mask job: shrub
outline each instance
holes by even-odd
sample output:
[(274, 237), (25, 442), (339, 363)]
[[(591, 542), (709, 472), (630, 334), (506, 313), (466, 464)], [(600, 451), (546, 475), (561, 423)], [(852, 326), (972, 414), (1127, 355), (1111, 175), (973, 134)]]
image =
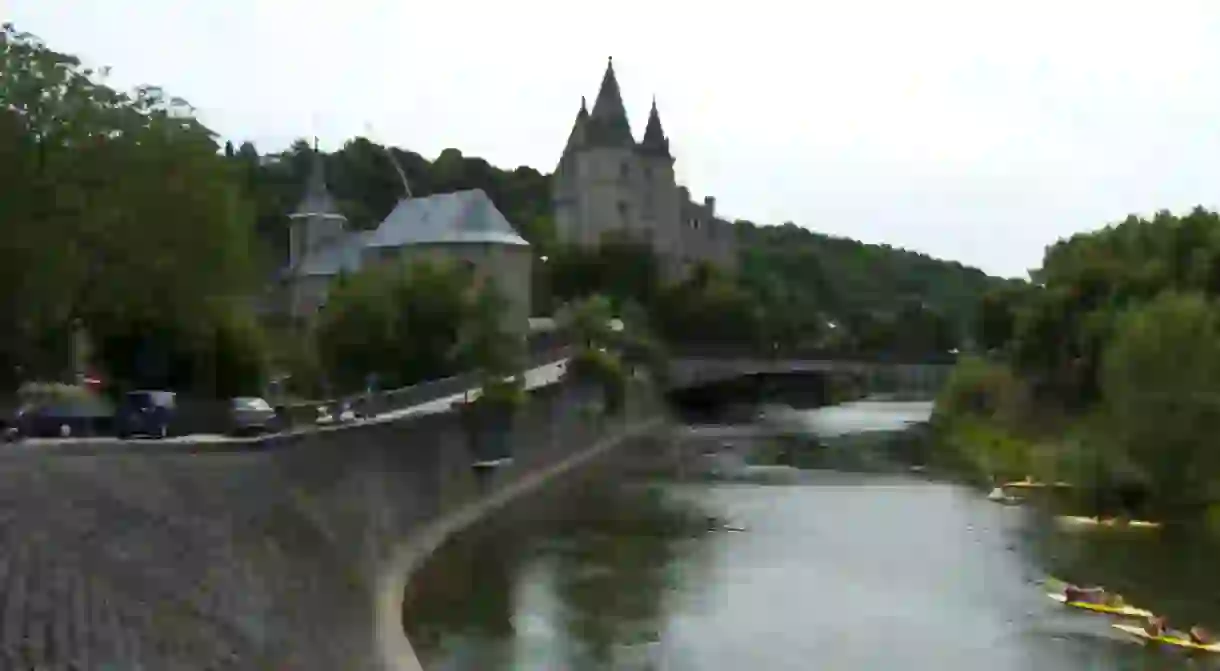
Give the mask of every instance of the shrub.
[(619, 410), (625, 401), (626, 387), (626, 374), (619, 358), (607, 350), (599, 348), (582, 348), (568, 362), (565, 377), (569, 376), (574, 380), (594, 383), (601, 387), (605, 395), (607, 410), (613, 412)]

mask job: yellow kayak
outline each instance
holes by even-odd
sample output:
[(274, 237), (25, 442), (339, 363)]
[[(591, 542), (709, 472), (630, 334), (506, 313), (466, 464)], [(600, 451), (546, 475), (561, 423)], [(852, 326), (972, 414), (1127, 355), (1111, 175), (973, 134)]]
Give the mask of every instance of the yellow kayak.
[(1124, 528), (1157, 529), (1161, 527), (1162, 523), (1142, 520), (1138, 520), (1120, 521), (1112, 518), (1106, 519), (1102, 519), (1094, 517), (1078, 516), (1060, 516), (1056, 518), (1059, 522), (1068, 524), (1108, 527), (1109, 528)]
[(1132, 606), (1126, 605), (1118, 607), (1101, 604), (1090, 603), (1086, 602), (1068, 602), (1064, 594), (1060, 593), (1048, 593), (1047, 596), (1053, 600), (1065, 605), (1095, 612), (1128, 617), (1148, 617), (1152, 615), (1150, 611)]
[(1113, 627), (1142, 639), (1146, 641), (1177, 646), (1185, 649), (1210, 652), (1220, 652), (1220, 644), (1201, 645), (1186, 639), (1161, 636), (1152, 636), (1145, 632), (1142, 627), (1134, 625), (1115, 623)]
[(1002, 484), (1001, 487), (1006, 489), (1010, 488), (1017, 489), (1033, 489), (1056, 488), (1071, 488), (1072, 484), (1062, 481), (1056, 482), (1052, 484), (1050, 483), (1039, 482), (1027, 479), (1028, 480), (1015, 481)]

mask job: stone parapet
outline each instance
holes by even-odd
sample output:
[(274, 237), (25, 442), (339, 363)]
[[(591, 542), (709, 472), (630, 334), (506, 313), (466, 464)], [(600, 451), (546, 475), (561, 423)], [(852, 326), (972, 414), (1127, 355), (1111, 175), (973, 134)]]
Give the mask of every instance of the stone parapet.
[(496, 469), (474, 469), (468, 432), (454, 411), (220, 446), (107, 443), (76, 450), (22, 448), (0, 453), (0, 532), (6, 550), (0, 558), (0, 668), (156, 669), (361, 669), (381, 667), (376, 606), (381, 575), (394, 568), (395, 556), (425, 527), (579, 454), (655, 414), (657, 407), (644, 392), (631, 395), (628, 411), (621, 417), (589, 417), (564, 385), (536, 391), (514, 420), (507, 443), (513, 462)]

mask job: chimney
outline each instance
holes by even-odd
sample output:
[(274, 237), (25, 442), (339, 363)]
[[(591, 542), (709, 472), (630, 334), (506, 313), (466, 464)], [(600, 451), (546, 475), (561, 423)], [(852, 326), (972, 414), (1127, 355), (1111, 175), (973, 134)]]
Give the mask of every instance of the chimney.
[(689, 189), (684, 186), (679, 186), (678, 190), (683, 206), (687, 203), (691, 202)]
[(704, 199), (704, 206), (707, 211), (708, 218), (715, 217), (715, 210), (716, 198), (707, 195)]

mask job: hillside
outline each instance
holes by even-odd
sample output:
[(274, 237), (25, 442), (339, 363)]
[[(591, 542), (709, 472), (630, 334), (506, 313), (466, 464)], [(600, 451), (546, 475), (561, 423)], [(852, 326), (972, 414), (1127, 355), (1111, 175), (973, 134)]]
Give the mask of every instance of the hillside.
[[(827, 236), (794, 225), (768, 226), (739, 221), (743, 253), (742, 274), (748, 282), (784, 296), (795, 307), (840, 316), (857, 312), (894, 313), (911, 304), (921, 304), (943, 315), (960, 328), (965, 328), (981, 295), (1004, 281), (952, 261), (943, 261), (909, 251)], [(528, 240), (535, 241), (549, 228), (550, 192), (548, 176), (528, 166), (504, 171), (479, 158), (463, 156), (457, 149), (447, 149), (432, 162), (411, 151), (389, 148), (405, 171), (415, 197), (475, 187), (485, 191)], [(328, 180), (340, 205), (356, 227), (374, 227), (402, 194), (401, 184), (384, 148), (359, 137), (326, 157)], [(282, 258), (287, 239), (284, 214), (291, 210), (303, 188), (309, 163), (308, 144), (301, 140), (284, 153), (262, 156), (250, 144), (226, 148), (232, 159), (244, 164), (250, 177), (248, 183), (260, 208), (259, 232), (276, 258)]]
[(767, 272), (777, 276), (785, 283), (815, 293), (821, 308), (832, 314), (860, 311), (890, 313), (910, 303), (921, 303), (943, 314), (955, 323), (964, 324), (973, 318), (979, 300), (989, 290), (1005, 283), (1004, 279), (986, 275), (979, 269), (890, 246), (865, 244), (855, 240), (830, 236), (789, 223), (779, 226), (759, 226), (747, 221), (737, 221), (743, 249), (743, 272)]

